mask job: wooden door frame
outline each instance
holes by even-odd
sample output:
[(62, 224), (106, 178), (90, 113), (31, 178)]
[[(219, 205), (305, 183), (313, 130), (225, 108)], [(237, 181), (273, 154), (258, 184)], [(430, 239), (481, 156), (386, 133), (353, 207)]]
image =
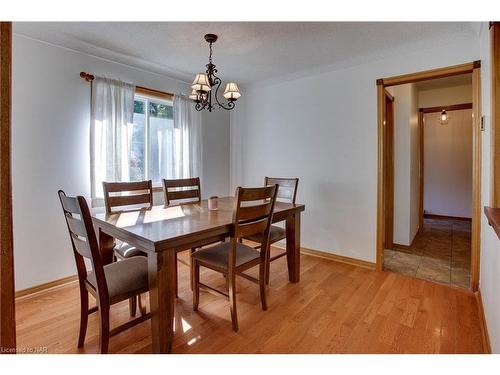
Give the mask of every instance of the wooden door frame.
[[(390, 150), (385, 156), (385, 160), (386, 166), (390, 167), (390, 170), (385, 171), (384, 179), (385, 187), (385, 198), (387, 199), (384, 204), (384, 221), (385, 225), (384, 238), (384, 247), (387, 248), (392, 249), (394, 245), (393, 233), (394, 229), (394, 97), (385, 89), (385, 102), (384, 107), (386, 111), (390, 102), (391, 116), (385, 113), (384, 118), (384, 132), (385, 142), (390, 141), (391, 145), (386, 144), (386, 150)], [(390, 118), (390, 122), (386, 121)]]
[(16, 343), (15, 320), (15, 297), (13, 251), (12, 206), (11, 161), (11, 83), (12, 61), (12, 22), (0, 22), (0, 151), (0, 269), (0, 348), (3, 353), (15, 353)]
[(419, 108), (418, 123), (419, 145), (419, 231), (423, 229), (424, 209), (424, 158), (424, 115), (428, 113), (438, 113), (444, 110), (448, 112), (459, 110), (472, 109), (474, 105), (471, 103), (463, 103), (459, 104), (437, 107), (423, 107)]
[(383, 123), (385, 116), (385, 88), (392, 86), (464, 74), (472, 73), (473, 109), (473, 170), (472, 225), (471, 252), (471, 289), (477, 292), (479, 284), (480, 234), (481, 204), (481, 129), (480, 124), (481, 110), (480, 77), (481, 61), (475, 61), (469, 63), (419, 72), (379, 79), (376, 81), (377, 87), (377, 217), (376, 252), (376, 267), (379, 271), (383, 270), (383, 264), (384, 250), (383, 246), (384, 228), (384, 172), (384, 128)]

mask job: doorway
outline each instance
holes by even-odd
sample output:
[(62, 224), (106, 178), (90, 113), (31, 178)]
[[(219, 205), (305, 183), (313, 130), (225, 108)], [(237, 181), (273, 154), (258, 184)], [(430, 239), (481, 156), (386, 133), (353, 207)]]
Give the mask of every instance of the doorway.
[[(479, 93), (480, 61), (462, 65), (377, 80), (378, 94), (378, 164), (377, 269), (384, 270), (384, 249), (393, 249), (411, 253), (413, 240), (418, 242), (419, 250), (423, 253), (426, 241), (431, 236), (450, 239), (449, 250), (450, 254), (440, 254), (447, 259), (452, 259), (453, 246), (469, 249), (470, 278), (461, 277), (459, 286), (477, 290), (479, 277), (480, 189), (480, 98)], [(462, 217), (454, 215), (439, 215), (439, 210), (424, 210), (425, 192), (424, 131), (426, 122), (432, 122), (439, 118), (443, 110), (448, 110), (446, 113), (457, 121), (460, 116), (470, 116), (470, 167), (469, 214)], [(395, 88), (404, 85), (421, 86), (429, 82), (459, 81), (461, 77), (470, 77), (469, 103), (453, 103), (468, 106), (468, 108), (455, 107), (440, 103), (433, 106), (418, 106), (410, 115), (411, 129), (407, 146), (412, 154), (407, 178), (411, 183), (411, 190), (407, 195), (410, 201), (408, 224), (401, 220), (401, 205), (398, 206), (398, 195), (402, 194), (398, 182), (401, 160), (395, 156), (394, 133), (395, 122), (394, 107), (398, 105), (398, 95), (394, 95)], [(435, 172), (432, 164), (440, 164), (432, 162), (427, 172)], [(409, 106), (415, 106), (413, 98)], [(444, 279), (439, 279), (438, 282), (446, 283)], [(460, 113), (468, 110), (468, 114)], [(439, 128), (431, 128), (432, 132)], [(386, 252), (389, 257), (393, 254)]]

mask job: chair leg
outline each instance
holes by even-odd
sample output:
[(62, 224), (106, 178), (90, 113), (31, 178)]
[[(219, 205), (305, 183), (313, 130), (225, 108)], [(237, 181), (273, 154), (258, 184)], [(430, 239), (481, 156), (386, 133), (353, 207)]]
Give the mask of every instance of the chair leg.
[(193, 311), (197, 311), (198, 310), (199, 300), (199, 283), (200, 267), (198, 261), (192, 259), (191, 267), (191, 271), (193, 288)]
[(266, 293), (266, 280), (265, 280), (268, 273), (267, 271), (267, 267), (265, 262), (261, 262), (259, 266), (259, 282), (260, 296), (262, 308), (263, 311), (267, 310)]
[(84, 346), (85, 339), (88, 322), (88, 306), (89, 308), (88, 291), (80, 286), (81, 311), (80, 327), (79, 331), (78, 346), (80, 348)]
[(177, 253), (175, 253), (175, 261), (174, 259), (175, 265), (174, 269), (175, 285), (175, 295), (177, 299), (178, 297), (178, 266), (177, 257)]
[(265, 284), (268, 285), (269, 285), (270, 273), (270, 265), (271, 263), (269, 258), (271, 257), (269, 256), (270, 257), (266, 260), (265, 273)]
[(131, 317), (135, 317), (136, 316), (137, 306), (137, 297), (135, 296), (130, 298), (129, 299), (129, 312)]
[(146, 310), (146, 305), (147, 304), (143, 303), (142, 294), (141, 294), (137, 296), (139, 308), (140, 312), (142, 316), (146, 315), (147, 311)]
[(98, 307), (100, 325), (99, 332), (99, 352), (102, 354), (107, 354), (108, 350), (110, 326), (109, 325), (109, 305), (105, 306), (101, 306), (99, 303), (99, 309)]
[(234, 272), (227, 274), (229, 289), (228, 287), (231, 316), (232, 322), (232, 327), (235, 332), (238, 332), (238, 321), (237, 317), (236, 298), (236, 288), (235, 281), (236, 277), (234, 273)]
[[(193, 279), (192, 274), (190, 278), (190, 283), (191, 291), (193, 291)], [(191, 256), (196, 250), (196, 248), (192, 248), (191, 251)], [(190, 257), (190, 262), (192, 266), (193, 261), (192, 257)], [(193, 268), (191, 265), (191, 273)]]

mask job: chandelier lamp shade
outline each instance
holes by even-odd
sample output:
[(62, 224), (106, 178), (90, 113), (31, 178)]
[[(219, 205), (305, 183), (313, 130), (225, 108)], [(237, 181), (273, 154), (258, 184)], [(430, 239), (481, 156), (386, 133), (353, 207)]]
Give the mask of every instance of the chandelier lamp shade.
[(216, 65), (212, 63), (212, 46), (218, 38), (216, 34), (206, 34), (204, 38), (209, 44), (209, 63), (207, 64), (205, 73), (201, 73), (197, 74), (191, 86), (192, 91), (188, 98), (194, 101), (196, 110), (201, 111), (205, 109), (210, 112), (217, 107), (227, 110), (234, 109), (236, 100), (242, 96), (236, 83), (230, 82), (226, 84), (223, 96), (227, 101), (226, 103), (219, 101), (218, 93), (222, 82), (220, 78), (216, 74), (217, 72)]

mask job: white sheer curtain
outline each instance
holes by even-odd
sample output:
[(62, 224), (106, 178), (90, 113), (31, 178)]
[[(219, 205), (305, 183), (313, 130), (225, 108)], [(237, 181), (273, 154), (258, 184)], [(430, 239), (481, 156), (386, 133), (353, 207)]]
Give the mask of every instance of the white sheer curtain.
[(201, 113), (195, 110), (192, 100), (183, 95), (174, 95), (173, 104), (174, 136), (173, 148), (174, 162), (174, 178), (202, 177), (202, 138)]
[(129, 160), (133, 121), (135, 85), (107, 78), (96, 77), (92, 83), (91, 123), (90, 134), (91, 176), (91, 192), (93, 201), (103, 197), (102, 186), (102, 181), (129, 181)]

